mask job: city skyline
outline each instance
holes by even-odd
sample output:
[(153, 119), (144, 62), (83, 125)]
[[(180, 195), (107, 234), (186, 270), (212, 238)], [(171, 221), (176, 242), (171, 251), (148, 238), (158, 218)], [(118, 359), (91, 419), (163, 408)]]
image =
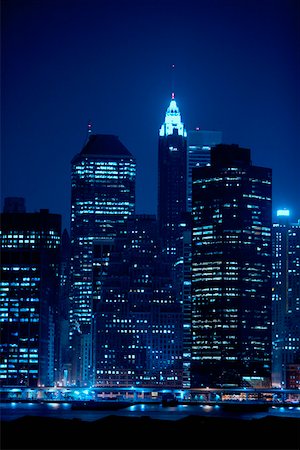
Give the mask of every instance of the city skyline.
[(222, 132), (224, 143), (235, 144), (251, 149), (253, 164), (271, 168), (273, 172), (273, 214), (278, 209), (289, 208), (293, 222), (300, 218), (298, 166), (299, 162), (299, 70), (299, 4), (295, 1), (202, 1), (198, 2), (136, 1), (45, 1), (13, 0), (2, 3), (2, 168), (1, 207), (5, 197), (25, 197), (27, 212), (34, 212), (43, 207), (63, 216), (63, 227), (69, 230), (71, 199), (71, 159), (83, 149), (87, 137), (89, 121), (95, 134), (116, 134), (137, 160), (136, 213), (157, 214), (157, 153), (159, 132), (173, 91), (187, 130), (200, 129)]

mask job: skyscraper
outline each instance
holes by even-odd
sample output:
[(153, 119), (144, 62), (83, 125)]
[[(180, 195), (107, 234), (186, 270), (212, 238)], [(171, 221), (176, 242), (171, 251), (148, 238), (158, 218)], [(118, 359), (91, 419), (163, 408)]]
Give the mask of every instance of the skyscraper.
[(169, 107), (166, 110), (165, 121), (160, 128), (159, 135), (158, 160), (158, 220), (161, 233), (163, 240), (163, 248), (165, 253), (169, 255), (172, 261), (176, 260), (178, 243), (177, 242), (181, 235), (180, 224), (182, 219), (182, 215), (186, 212), (186, 188), (187, 166), (187, 132), (181, 119), (181, 115), (173, 92)]
[(293, 388), (300, 388), (300, 220), (297, 224), (291, 222), (289, 211), (285, 209), (277, 211), (277, 217), (273, 227), (273, 275), (272, 279), (273, 285), (272, 293), (273, 321), (273, 348), (272, 381), (274, 387)]
[[(175, 291), (172, 286), (170, 266), (166, 255), (161, 253), (161, 244), (156, 217), (149, 215), (133, 215), (128, 220), (125, 232), (116, 239), (113, 247), (108, 248), (110, 255), (95, 316), (95, 346), (96, 386), (144, 386), (182, 387), (182, 305), (177, 301)], [(101, 254), (106, 253), (103, 248)]]
[(117, 136), (102, 134), (90, 134), (87, 142), (79, 154), (74, 157), (72, 161), (71, 222), (71, 292), (70, 299), (71, 307), (70, 314), (72, 341), (74, 350), (74, 372), (73, 381), (80, 384), (89, 384), (93, 378), (92, 367), (92, 350), (91, 334), (93, 299), (93, 263), (94, 255), (93, 251), (95, 242), (114, 238), (127, 219), (135, 210), (135, 183), (136, 165), (134, 157), (122, 143)]
[(271, 169), (252, 165), (249, 149), (241, 148), (237, 145), (227, 145), (219, 144), (211, 149), (211, 166), (195, 168), (193, 169), (192, 294), (192, 386), (223, 386), (270, 385), (271, 369), (271, 273), (272, 256), (271, 252), (272, 200), (272, 176)]
[[(195, 167), (202, 167), (210, 164), (211, 160), (211, 148), (215, 145), (221, 143), (222, 139), (222, 132), (216, 131), (201, 130), (198, 128), (187, 132), (187, 188), (186, 192), (187, 198), (187, 216), (191, 215), (192, 207), (192, 169)], [(183, 381), (183, 386), (189, 388), (191, 382), (190, 375), (191, 353), (191, 265), (192, 243), (191, 222), (190, 218), (186, 224), (186, 229), (183, 233), (183, 268), (184, 276), (182, 293), (184, 314), (184, 332), (183, 355), (183, 364), (184, 368)]]
[(192, 171), (193, 167), (201, 167), (210, 164), (211, 158), (211, 148), (217, 144), (220, 144), (222, 141), (222, 132), (218, 131), (203, 130), (198, 128), (194, 130), (189, 130), (187, 133), (187, 211), (191, 212), (192, 208)]
[(59, 277), (59, 263), (61, 232), (61, 216), (57, 214), (50, 214), (48, 210), (42, 209), (36, 213), (27, 213), (25, 209), (25, 201), (21, 198), (8, 198), (5, 202), (4, 211), (1, 215), (0, 245), (1, 255), (0, 308), (1, 337), (0, 352), (1, 356), (0, 377), (1, 384), (33, 387), (42, 386), (53, 386), (55, 382), (55, 373), (57, 369), (58, 347), (58, 322), (59, 306), (58, 299)]

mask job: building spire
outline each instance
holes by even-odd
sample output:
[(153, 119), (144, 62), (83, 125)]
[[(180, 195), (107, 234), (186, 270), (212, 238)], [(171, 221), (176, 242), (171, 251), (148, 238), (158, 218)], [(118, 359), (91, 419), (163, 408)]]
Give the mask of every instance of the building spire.
[(171, 82), (172, 86), (171, 100), (168, 108), (167, 109), (165, 117), (165, 121), (162, 125), (159, 131), (159, 136), (167, 136), (173, 134), (175, 128), (177, 130), (177, 134), (185, 137), (187, 136), (187, 132), (185, 128), (184, 124), (181, 119), (181, 116), (179, 108), (175, 99), (174, 86), (174, 74), (175, 64), (171, 64)]
[(175, 92), (174, 85), (174, 78), (175, 64), (172, 64), (171, 69), (171, 93), (172, 91), (171, 98), (173, 99), (175, 98), (175, 94), (174, 90)]

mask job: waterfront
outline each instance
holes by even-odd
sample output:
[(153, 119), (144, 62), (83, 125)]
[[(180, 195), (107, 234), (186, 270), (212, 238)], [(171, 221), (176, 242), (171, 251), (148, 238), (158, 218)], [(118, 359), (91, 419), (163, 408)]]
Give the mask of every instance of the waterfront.
[(263, 449), (300, 450), (300, 408), (291, 406), (287, 407), (271, 407), (268, 411), (245, 413), (223, 411), (221, 406), (201, 405), (180, 405), (173, 407), (164, 407), (159, 404), (136, 404), (119, 410), (91, 411), (72, 410), (70, 403), (1, 403), (1, 450), (29, 449), (135, 449)]

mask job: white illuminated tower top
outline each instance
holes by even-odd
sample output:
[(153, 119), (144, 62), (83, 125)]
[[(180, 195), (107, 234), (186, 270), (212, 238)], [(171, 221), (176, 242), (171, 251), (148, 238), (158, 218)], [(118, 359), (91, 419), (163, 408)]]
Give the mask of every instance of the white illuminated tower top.
[(187, 132), (181, 120), (181, 115), (175, 99), (175, 95), (173, 92), (169, 107), (167, 109), (165, 117), (165, 121), (162, 125), (159, 132), (159, 136), (168, 136), (174, 134), (174, 129), (178, 129), (178, 135), (186, 137), (187, 136)]

